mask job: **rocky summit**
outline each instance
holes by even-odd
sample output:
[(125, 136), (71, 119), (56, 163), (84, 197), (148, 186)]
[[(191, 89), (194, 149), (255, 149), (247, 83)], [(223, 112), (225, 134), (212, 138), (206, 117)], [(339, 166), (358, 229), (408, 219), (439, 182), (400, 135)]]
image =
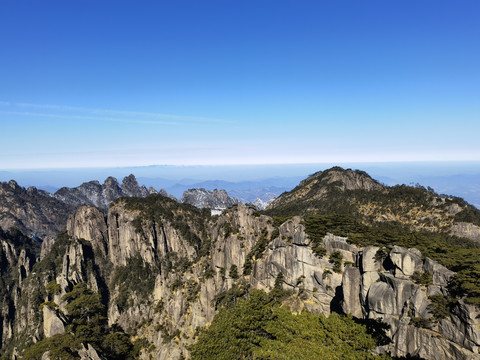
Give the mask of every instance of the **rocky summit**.
[(148, 189), (144, 186), (139, 185), (133, 173), (123, 179), (120, 185), (115, 177), (108, 177), (102, 185), (97, 181), (88, 182), (74, 188), (61, 188), (52, 196), (71, 206), (76, 207), (88, 204), (106, 211), (112, 202), (121, 197), (145, 197), (157, 191), (153, 188)]
[(214, 214), (218, 214), (227, 208), (239, 203), (239, 200), (234, 198), (230, 197), (225, 190), (221, 190), (215, 189), (212, 191), (201, 188), (195, 189), (190, 189), (184, 192), (181, 201), (183, 203), (190, 204), (196, 207), (201, 208), (210, 208)]
[[(460, 199), (436, 194), (433, 190), (419, 187), (385, 187), (360, 171), (334, 168), (314, 175), (275, 201), (263, 212), (243, 204), (225, 204), (226, 208), (219, 216), (212, 216), (210, 211), (158, 194), (147, 195), (146, 189), (136, 192), (128, 185), (109, 180), (107, 186), (88, 182), (72, 199), (87, 195), (92, 202), (78, 206), (43, 192), (33, 196), (13, 184), (3, 184), (3, 194), (15, 192), (16, 196), (2, 202), (2, 216), (20, 219), (16, 222), (3, 222), (0, 234), (0, 295), (1, 353), (7, 359), (186, 359), (279, 358), (383, 359), (401, 358), (471, 360), (480, 358), (480, 287), (479, 278), (480, 248), (473, 236), (480, 221), (479, 211)], [(49, 208), (45, 199), (66, 205), (55, 236), (41, 243), (18, 224)], [(121, 192), (131, 197), (119, 197), (106, 207), (93, 194), (111, 199)], [(458, 225), (470, 229), (461, 236), (453, 230)], [(46, 211), (36, 222), (50, 221)], [(103, 191), (103, 186), (118, 189), (113, 192)], [(21, 219), (19, 210), (24, 205), (27, 209)]]
[(152, 188), (148, 189), (144, 186), (139, 185), (134, 175), (130, 175), (124, 178), (121, 184), (113, 177), (107, 178), (102, 186), (98, 181), (86, 182), (75, 188), (62, 188), (53, 194), (33, 187), (26, 189), (20, 186), (13, 180), (7, 183), (0, 183), (0, 227), (6, 229), (15, 228), (41, 241), (55, 236), (59, 231), (65, 228), (68, 216), (77, 208), (82, 205), (89, 205), (94, 206), (106, 213), (109, 205), (119, 197), (144, 197), (157, 192)]

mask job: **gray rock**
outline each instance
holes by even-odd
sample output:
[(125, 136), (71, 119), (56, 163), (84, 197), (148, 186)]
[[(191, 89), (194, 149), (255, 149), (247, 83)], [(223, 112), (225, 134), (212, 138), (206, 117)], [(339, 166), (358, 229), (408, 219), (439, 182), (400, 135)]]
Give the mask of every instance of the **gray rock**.
[(104, 360), (104, 358), (100, 356), (90, 343), (86, 347), (83, 343), (79, 351), (78, 349), (78, 356), (79, 354), (81, 360)]
[(378, 272), (374, 271), (370, 271), (362, 274), (361, 298), (364, 304), (369, 290), (371, 286), (379, 280), (380, 276)]
[(64, 333), (65, 329), (65, 325), (57, 312), (46, 305), (44, 305), (42, 310), (43, 312), (43, 325), (44, 333), (46, 337), (50, 337), (55, 335)]
[(480, 242), (480, 227), (474, 224), (465, 222), (457, 222), (452, 225), (450, 229), (450, 232), (454, 235), (461, 237), (465, 237), (470, 239), (476, 242)]
[(470, 360), (479, 359), (479, 355), (462, 348), (458, 345), (450, 341), (443, 339), (435, 332), (425, 329), (416, 328), (400, 322), (400, 321), (393, 319), (388, 323), (397, 329), (393, 338), (393, 343), (387, 348), (392, 350), (392, 356), (398, 356), (417, 355), (424, 359), (447, 360), (455, 359), (458, 360)]
[(433, 285), (443, 286), (447, 286), (448, 283), (454, 275), (453, 271), (449, 270), (445, 267), (437, 262), (430, 259), (431, 258), (426, 258), (424, 264), (423, 268), (425, 272), (428, 271), (432, 275), (432, 279)]
[(75, 209), (71, 206), (53, 197), (48, 193), (31, 187), (27, 190), (19, 185), (13, 180), (8, 183), (0, 183), (0, 227), (6, 230), (14, 227), (20, 230), (25, 234), (30, 235), (35, 239), (42, 240), (48, 237), (54, 237), (61, 230), (65, 227), (68, 215)]
[(144, 186), (139, 185), (134, 175), (132, 174), (123, 179), (122, 184), (119, 184), (116, 178), (112, 177), (108, 177), (102, 186), (98, 181), (92, 181), (84, 183), (77, 187), (73, 188), (61, 188), (52, 196), (74, 208), (82, 205), (89, 205), (94, 206), (106, 212), (110, 204), (121, 197), (145, 197), (157, 191), (152, 188), (148, 189)]
[(108, 234), (106, 221), (103, 213), (100, 212), (97, 208), (90, 206), (80, 206), (74, 214), (70, 215), (67, 224), (67, 231), (70, 236), (83, 239), (92, 242), (92, 247), (97, 248), (101, 251), (104, 258), (107, 256), (107, 240)]
[(281, 238), (291, 242), (296, 245), (305, 246), (309, 245), (310, 242), (305, 232), (305, 227), (302, 223), (302, 219), (296, 216), (280, 225), (279, 231)]
[(237, 199), (229, 197), (225, 190), (220, 190), (216, 189), (212, 191), (201, 188), (196, 189), (190, 189), (184, 192), (182, 198), (179, 202), (190, 204), (196, 207), (201, 208), (221, 209), (225, 209), (239, 203)]
[(352, 263), (357, 264), (357, 259), (358, 249), (354, 246), (347, 243), (347, 238), (345, 237), (336, 236), (331, 234), (327, 234), (323, 240), (324, 245), (327, 251), (327, 256), (336, 251), (340, 251), (342, 254), (344, 263), (346, 261), (354, 262)]
[(352, 316), (359, 318), (363, 317), (362, 307), (360, 302), (361, 288), (361, 277), (360, 272), (358, 268), (349, 266), (344, 270), (342, 282), (343, 296), (343, 301), (342, 308), (345, 314), (352, 314)]
[(423, 263), (421, 255), (418, 250), (414, 249), (407, 249), (398, 246), (394, 246), (390, 252), (389, 256), (392, 262), (396, 266), (395, 272), (395, 276), (400, 277), (408, 277), (412, 276), (415, 271), (421, 271)]
[(362, 272), (367, 272), (380, 271), (381, 267), (381, 264), (377, 261), (375, 260), (375, 256), (377, 252), (380, 248), (376, 246), (367, 246), (369, 247), (364, 247), (361, 254), (361, 268)]

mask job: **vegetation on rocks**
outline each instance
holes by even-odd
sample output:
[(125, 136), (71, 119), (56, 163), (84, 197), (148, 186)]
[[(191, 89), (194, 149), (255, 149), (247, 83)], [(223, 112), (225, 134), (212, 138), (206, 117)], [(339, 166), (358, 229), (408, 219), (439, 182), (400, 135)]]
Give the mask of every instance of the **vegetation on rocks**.
[(40, 341), (25, 350), (23, 356), (23, 360), (40, 360), (45, 352), (49, 351), (49, 358), (53, 360), (66, 360), (79, 358), (78, 352), (84, 344), (85, 348), (89, 343), (102, 356), (106, 359), (116, 360), (125, 359), (135, 359), (138, 355), (139, 349), (131, 342), (129, 337), (117, 326), (107, 327), (106, 307), (102, 304), (100, 295), (90, 290), (85, 282), (75, 285), (72, 291), (63, 296), (63, 300), (67, 302), (66, 306), (68, 323), (64, 334), (58, 334)]
[[(311, 214), (304, 217), (305, 230), (312, 242), (313, 249), (319, 245), (327, 233), (347, 237), (349, 242), (358, 246), (376, 245), (381, 247), (377, 253), (376, 260), (382, 262), (387, 255), (389, 246), (397, 245), (407, 248), (418, 248), (423, 255), (439, 262), (451, 270), (456, 272), (453, 280), (450, 285), (451, 295), (459, 297), (466, 297), (467, 303), (480, 305), (480, 244), (467, 239), (449, 235), (441, 232), (415, 231), (401, 224), (379, 223), (372, 225), (365, 225), (346, 215), (329, 215)], [(428, 279), (419, 279), (426, 284)]]
[[(344, 175), (339, 168), (317, 174), (306, 180), (264, 212), (254, 212), (240, 205), (214, 218), (210, 213), (159, 195), (152, 195), (144, 199), (128, 198), (117, 200), (109, 215), (117, 218), (117, 230), (127, 244), (140, 240), (142, 246), (132, 246), (119, 263), (114, 260), (119, 247), (110, 246), (116, 218), (108, 218), (106, 231), (101, 233), (102, 252), (92, 248), (95, 242), (74, 238), (63, 232), (45, 247), (42, 260), (38, 262), (40, 246), (20, 233), (0, 231), (0, 237), (7, 245), (0, 248), (0, 294), (5, 295), (1, 316), (4, 335), (11, 329), (20, 333), (7, 341), (2, 353), (9, 359), (16, 350), (24, 359), (40, 359), (47, 350), (51, 359), (74, 359), (89, 345), (104, 359), (137, 359), (140, 349), (153, 348), (145, 339), (151, 339), (157, 345), (151, 356), (159, 358), (188, 356), (186, 345), (196, 340), (188, 349), (193, 359), (390, 359), (389, 355), (373, 355), (372, 349), (384, 345), (398, 354), (395, 322), (390, 321), (393, 317), (410, 320), (408, 336), (419, 337), (413, 326), (435, 330), (457, 346), (464, 345), (441, 332), (447, 329), (465, 329), (465, 341), (471, 341), (477, 325), (477, 319), (468, 324), (459, 315), (459, 309), (473, 314), (470, 307), (459, 307), (460, 297), (468, 304), (480, 305), (480, 245), (466, 239), (449, 235), (444, 231), (454, 220), (480, 224), (479, 212), (459, 199), (440, 196), (430, 189), (404, 186), (385, 187), (361, 172), (351, 171)], [(421, 265), (419, 251), (396, 249), (390, 257), (393, 245), (421, 250), (423, 256), (439, 262), (456, 273), (446, 286), (452, 273), (431, 262), (425, 262), (423, 271), (418, 271)], [(28, 253), (21, 263), (5, 262), (11, 242)], [(355, 250), (341, 241), (324, 240), (327, 234), (345, 237), (349, 243), (359, 247), (378, 246), (378, 252), (371, 248)], [(351, 313), (368, 319), (358, 319), (333, 313), (329, 317), (313, 314), (302, 309)], [(408, 280), (422, 286), (436, 285), (427, 293), (450, 294), (423, 296), (424, 288), (410, 296), (408, 289), (419, 289)], [(118, 223), (119, 217), (132, 223), (121, 223), (137, 232), (125, 237)], [(403, 309), (387, 302), (401, 296), (408, 298)], [(108, 326), (106, 304), (111, 306), (110, 311), (119, 325)], [(371, 314), (382, 315), (392, 327), (390, 332), (380, 320), (369, 319)], [(64, 329), (64, 333), (43, 339), (42, 326), (49, 335)], [(18, 310), (17, 319), (4, 322), (10, 312)], [(269, 293), (252, 289), (271, 287), (275, 277), (274, 286)], [(22, 321), (29, 322), (28, 328), (17, 330)], [(196, 326), (206, 323), (211, 324), (203, 330)], [(309, 238), (304, 242), (303, 226)], [(378, 274), (394, 267), (390, 274)], [(310, 250), (321, 259), (312, 259)], [(40, 341), (33, 345), (32, 334)], [(427, 350), (435, 352), (431, 341)], [(86, 279), (93, 285), (78, 283)], [(143, 242), (153, 237), (153, 244)], [(409, 286), (391, 287), (400, 283)], [(295, 291), (289, 294), (283, 288)]]
[(427, 271), (422, 273), (423, 272), (415, 271), (411, 277), (414, 282), (420, 285), (424, 286), (428, 286), (432, 284), (432, 277), (431, 273)]
[(180, 232), (181, 236), (196, 250), (198, 259), (208, 254), (211, 245), (206, 234), (205, 224), (212, 218), (209, 209), (199, 209), (191, 205), (179, 203), (167, 197), (157, 194), (152, 194), (145, 198), (122, 198), (116, 202), (124, 202), (126, 210), (135, 211), (139, 211), (140, 215), (133, 221), (137, 232), (143, 232), (143, 225), (146, 224), (150, 226), (156, 224), (160, 225), (167, 221)]
[(138, 299), (148, 299), (149, 294), (152, 292), (155, 284), (156, 273), (158, 273), (158, 269), (148, 263), (144, 262), (140, 255), (138, 255), (127, 259), (127, 266), (117, 266), (113, 273), (110, 286), (118, 289), (118, 295), (115, 302), (121, 311), (127, 308), (132, 299), (132, 295), (136, 294)]
[(323, 316), (305, 312), (295, 315), (287, 308), (281, 305), (281, 301), (285, 294), (275, 289), (268, 293), (257, 290), (250, 292), (247, 299), (239, 299), (232, 307), (220, 309), (210, 327), (201, 331), (197, 342), (190, 347), (192, 359), (243, 359), (247, 358), (264, 359), (356, 359), (391, 359), (386, 355), (372, 355), (370, 351), (378, 344), (372, 336), (367, 334), (366, 327), (357, 323), (350, 317), (345, 317), (334, 313), (328, 318)]
[(265, 250), (272, 238), (268, 236), (268, 232), (265, 228), (261, 234), (259, 239), (251, 251), (247, 254), (245, 262), (243, 268), (243, 275), (248, 275), (251, 273), (253, 266), (253, 262), (254, 260), (262, 258), (263, 254)]
[(329, 260), (333, 263), (333, 267), (332, 270), (337, 273), (340, 273), (341, 271), (343, 256), (341, 252), (339, 251), (335, 251), (330, 255)]

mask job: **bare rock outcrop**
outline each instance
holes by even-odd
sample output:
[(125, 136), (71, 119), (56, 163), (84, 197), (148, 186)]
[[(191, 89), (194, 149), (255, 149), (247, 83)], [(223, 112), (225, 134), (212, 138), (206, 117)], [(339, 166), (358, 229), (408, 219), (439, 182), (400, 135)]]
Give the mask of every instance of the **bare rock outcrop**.
[(395, 267), (395, 275), (398, 277), (402, 276), (407, 278), (413, 275), (414, 271), (421, 271), (423, 263), (422, 261), (421, 254), (418, 250), (414, 249), (406, 249), (398, 246), (394, 246), (391, 251), (389, 256), (391, 260)]
[(82, 206), (77, 209), (75, 213), (69, 216), (66, 228), (69, 235), (76, 238), (80, 238), (92, 242), (92, 246), (98, 248), (102, 253), (103, 257), (106, 257), (107, 253), (107, 240), (108, 235), (107, 226), (104, 214), (96, 208), (91, 206)]
[(201, 188), (191, 189), (185, 191), (180, 201), (194, 206), (200, 208), (208, 208), (220, 211), (228, 208), (234, 205), (240, 203), (238, 199), (230, 197), (225, 190), (220, 190), (216, 189), (212, 191)]
[(147, 189), (144, 185), (140, 186), (132, 173), (123, 179), (121, 185), (115, 177), (108, 177), (102, 185), (97, 181), (92, 181), (84, 183), (77, 187), (73, 188), (69, 188), (65, 187), (58, 190), (53, 197), (74, 208), (84, 205), (94, 206), (106, 212), (110, 204), (121, 197), (145, 197), (151, 194), (157, 193), (154, 188)]
[(456, 222), (451, 226), (450, 231), (452, 234), (461, 237), (465, 237), (477, 242), (480, 242), (480, 226), (471, 223), (465, 222)]
[(342, 308), (345, 314), (350, 314), (358, 318), (362, 318), (363, 314), (363, 309), (361, 303), (361, 284), (362, 286), (361, 275), (359, 269), (355, 267), (349, 266), (344, 270), (342, 281), (343, 299), (344, 299)]
[(25, 234), (29, 235), (37, 239), (42, 240), (48, 237), (54, 237), (65, 225), (67, 220), (68, 214), (73, 211), (73, 207), (51, 196), (45, 191), (39, 190), (33, 187), (26, 189), (20, 186), (13, 180), (7, 183), (0, 183), (0, 227), (6, 230), (12, 228), (16, 228), (20, 230)]
[(65, 329), (65, 322), (54, 309), (51, 309), (48, 305), (44, 305), (42, 309), (43, 314), (43, 326), (45, 337), (51, 337), (55, 335), (64, 333)]
[[(213, 320), (222, 298), (229, 291), (270, 290), (280, 282), (283, 288), (293, 293), (286, 305), (297, 311), (306, 310), (327, 315), (336, 310), (359, 318), (380, 320), (391, 326), (387, 333), (392, 342), (376, 349), (378, 353), (389, 352), (395, 356), (418, 355), (428, 360), (473, 359), (480, 357), (480, 314), (477, 308), (459, 301), (444, 318), (436, 320), (433, 315), (431, 294), (447, 294), (447, 285), (453, 273), (438, 263), (422, 256), (418, 250), (394, 246), (387, 248), (372, 246), (359, 248), (349, 243), (348, 238), (327, 234), (321, 241), (309, 239), (302, 217), (293, 217), (279, 225), (270, 217), (263, 215), (242, 204), (231, 207), (218, 216), (211, 216), (207, 213), (158, 195), (154, 195), (145, 200), (129, 199), (116, 200), (105, 216), (97, 207), (81, 206), (69, 217), (66, 234), (61, 235), (45, 252), (42, 265), (46, 269), (44, 274), (31, 275), (33, 261), (26, 250), (22, 253), (6, 240), (2, 245), (2, 254), (20, 276), (24, 289), (31, 289), (35, 282), (44, 286), (54, 280), (60, 289), (40, 301), (53, 301), (65, 312), (62, 296), (76, 284), (85, 281), (92, 290), (107, 294), (105, 302), (108, 306), (108, 322), (133, 331), (136, 337), (145, 339), (152, 345), (148, 354), (145, 349), (140, 357), (164, 360), (188, 357), (187, 346), (194, 341), (196, 328), (205, 326)], [(34, 322), (36, 303), (28, 299), (14, 322), (5, 315), (10, 304), (2, 304), (2, 337), (8, 339)], [(62, 333), (64, 321), (55, 309), (43, 306), (43, 329), (31, 328), (37, 338)], [(415, 271), (431, 273), (433, 284), (427, 287), (416, 283), (411, 279)], [(328, 257), (337, 251), (342, 254), (342, 264), (336, 264)], [(85, 343), (83, 359), (97, 359)], [(324, 256), (312, 250), (319, 245), (327, 250)], [(14, 302), (17, 289), (13, 285), (10, 301)], [(422, 323), (430, 326), (419, 327)]]

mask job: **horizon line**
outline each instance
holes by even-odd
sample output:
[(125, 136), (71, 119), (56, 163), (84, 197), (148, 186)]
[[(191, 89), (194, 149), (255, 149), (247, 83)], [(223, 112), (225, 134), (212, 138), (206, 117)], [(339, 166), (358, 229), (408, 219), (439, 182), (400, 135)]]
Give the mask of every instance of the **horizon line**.
[(175, 167), (179, 168), (196, 167), (203, 167), (207, 168), (212, 167), (238, 167), (249, 166), (253, 167), (264, 166), (298, 166), (321, 165), (348, 164), (414, 164), (429, 163), (442, 164), (479, 163), (480, 165), (480, 160), (405, 160), (377, 161), (372, 160), (368, 161), (344, 161), (322, 162), (310, 162), (282, 163), (276, 162), (266, 163), (262, 163), (216, 164), (161, 164), (139, 165), (124, 165), (120, 166), (102, 165), (97, 166), (59, 167), (7, 168), (0, 168), (0, 172), (31, 171), (71, 170), (80, 170), (111, 169), (142, 168), (165, 167)]

